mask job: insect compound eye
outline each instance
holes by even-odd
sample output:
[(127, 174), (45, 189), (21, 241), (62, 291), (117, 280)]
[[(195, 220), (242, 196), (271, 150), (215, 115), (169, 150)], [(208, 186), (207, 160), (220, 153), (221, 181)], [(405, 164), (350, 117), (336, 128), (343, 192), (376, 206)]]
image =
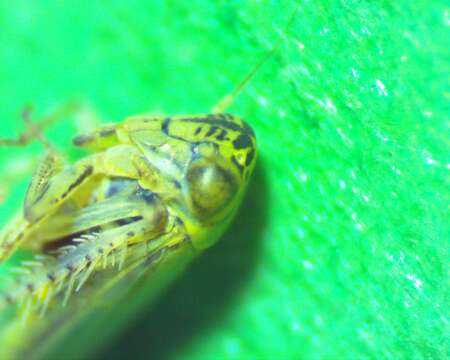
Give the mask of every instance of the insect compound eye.
[(202, 161), (198, 163), (194, 162), (190, 166), (187, 173), (187, 180), (192, 209), (196, 216), (201, 220), (206, 220), (220, 213), (226, 209), (228, 205), (232, 204), (234, 197), (238, 190), (238, 185), (234, 175), (224, 168), (216, 164)]

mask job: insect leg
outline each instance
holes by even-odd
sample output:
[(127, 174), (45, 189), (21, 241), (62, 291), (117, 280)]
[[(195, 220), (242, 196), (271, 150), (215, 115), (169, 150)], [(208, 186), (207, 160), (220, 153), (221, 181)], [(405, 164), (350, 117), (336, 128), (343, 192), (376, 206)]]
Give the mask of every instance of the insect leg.
[(98, 231), (105, 227), (110, 227), (118, 223), (123, 223), (137, 218), (146, 212), (147, 203), (141, 199), (135, 194), (125, 194), (115, 195), (100, 202), (96, 202), (80, 208), (69, 206), (58, 211), (52, 216), (42, 222), (35, 232), (31, 232), (28, 236), (34, 240), (24, 245), (28, 248), (40, 250), (45, 249), (55, 249), (58, 245), (58, 240), (65, 239), (70, 242), (70, 239), (75, 237), (75, 234), (85, 233), (94, 229)]
[[(56, 153), (50, 143), (44, 135), (44, 131), (54, 123), (60, 119), (72, 113), (80, 111), (79, 105), (74, 103), (68, 103), (60, 107), (50, 114), (37, 122), (33, 122), (30, 115), (32, 110), (31, 107), (27, 107), (23, 110), (21, 118), (25, 125), (25, 129), (20, 135), (15, 138), (0, 138), (0, 147), (9, 147), (13, 146), (18, 147), (23, 147), (35, 140), (37, 140), (42, 143), (48, 152)], [(24, 160), (11, 162), (11, 165), (6, 164), (5, 169), (7, 169), (0, 179), (0, 189), (3, 194), (0, 194), (0, 202), (2, 201), (1, 197), (6, 198), (8, 192), (8, 188), (7, 184), (13, 179), (17, 179), (18, 176), (22, 176), (31, 172), (35, 166), (36, 161), (30, 160), (28, 157), (26, 163)], [(47, 154), (43, 162), (45, 166), (48, 159)]]
[[(22, 241), (35, 241), (35, 244), (29, 243), (27, 247), (38, 248), (43, 241), (62, 235), (61, 225), (68, 222), (73, 222), (64, 231), (72, 233), (88, 228), (88, 221), (83, 221), (80, 213), (68, 213), (52, 218), (63, 203), (85, 184), (96, 175), (102, 175), (114, 177), (124, 177), (132, 179), (139, 179), (145, 177), (152, 178), (149, 169), (135, 148), (127, 146), (121, 146), (102, 153), (93, 154), (69, 167), (63, 168), (59, 158), (53, 152), (49, 152), (34, 175), (26, 195), (23, 214), (19, 214), (15, 220), (0, 233), (0, 262), (6, 258)], [(126, 202), (122, 202), (119, 207), (124, 211)], [(41, 230), (48, 228), (49, 236)], [(95, 218), (91, 217), (90, 223), (94, 224)], [(97, 215), (103, 211), (104, 207), (98, 210)], [(86, 209), (86, 214), (95, 209)], [(76, 216), (78, 221), (73, 221)], [(48, 220), (50, 225), (46, 225)]]
[(0, 233), (0, 263), (4, 261), (12, 252), (13, 250), (17, 248), (24, 239), (27, 231), (29, 227), (29, 223), (24, 219), (22, 212), (19, 212), (2, 230)]
[(116, 145), (123, 144), (131, 144), (135, 143), (130, 134), (138, 134), (138, 137), (143, 137), (148, 139), (152, 139), (152, 144), (157, 146), (158, 139), (158, 135), (164, 135), (161, 131), (161, 125), (165, 117), (156, 115), (146, 114), (131, 116), (126, 118), (122, 123), (105, 125), (93, 131), (81, 134), (73, 138), (73, 143), (74, 145), (96, 151), (104, 150)]
[(93, 154), (79, 161), (71, 166), (67, 167), (56, 173), (49, 179), (44, 181), (45, 185), (37, 187), (39, 191), (33, 191), (33, 196), (27, 196), (24, 208), (25, 218), (34, 224), (45, 217), (49, 217), (64, 201), (71, 197), (74, 193), (91, 180), (97, 175), (135, 179), (151, 176), (149, 168), (136, 148), (132, 146), (121, 145), (112, 148), (107, 151)]
[(76, 146), (86, 148), (95, 151), (99, 151), (104, 150), (121, 143), (119, 139), (117, 130), (121, 128), (121, 124), (112, 124), (110, 125), (105, 125), (93, 131), (75, 136), (71, 142)]
[[(105, 271), (106, 282), (99, 289), (98, 295), (103, 294), (124, 279), (129, 287), (131, 281), (136, 281), (143, 275), (164, 264), (169, 266), (168, 271), (175, 274), (182, 269), (184, 263), (188, 262), (197, 255), (196, 254), (185, 228), (178, 218), (172, 218), (171, 223), (166, 226), (167, 231), (157, 239), (139, 243), (134, 245), (128, 252), (127, 258), (121, 271), (113, 276)], [(177, 258), (172, 265), (164, 263), (177, 252), (182, 252), (182, 256)], [(134, 276), (129, 276), (132, 272)]]
[(25, 146), (36, 139), (48, 146), (49, 144), (43, 135), (44, 131), (53, 124), (60, 119), (79, 110), (80, 106), (75, 103), (67, 103), (37, 122), (32, 122), (30, 117), (31, 107), (26, 107), (22, 113), (22, 120), (25, 125), (25, 129), (20, 135), (13, 139), (4, 138), (0, 138), (0, 146)]
[(44, 298), (49, 294), (55, 295), (62, 292), (66, 293), (65, 299), (75, 289), (80, 289), (92, 272), (101, 270), (105, 267), (110, 268), (124, 263), (126, 259), (127, 249), (136, 245), (142, 243), (152, 243), (156, 246), (166, 239), (160, 235), (167, 232), (167, 211), (157, 197), (150, 199), (146, 197), (140, 199), (142, 210), (137, 221), (130, 222), (116, 222), (109, 228), (99, 232), (86, 235), (73, 241), (75, 245), (60, 249), (61, 255), (57, 258), (50, 258), (43, 261), (31, 273), (20, 278), (15, 286), (9, 287), (0, 299), (0, 308), (2, 307), (1, 299), (4, 305), (8, 302), (16, 302), (27, 296), (34, 296), (36, 301), (43, 300), (49, 302)]
[[(32, 225), (24, 216), (24, 212), (20, 211), (2, 230), (0, 233), (0, 263), (6, 259), (12, 252), (16, 248), (24, 241), (26, 240)], [(60, 167), (60, 160), (54, 151), (48, 151), (36, 170), (28, 189), (26, 196), (25, 203), (34, 203), (39, 196), (49, 185), (49, 179), (59, 171)]]

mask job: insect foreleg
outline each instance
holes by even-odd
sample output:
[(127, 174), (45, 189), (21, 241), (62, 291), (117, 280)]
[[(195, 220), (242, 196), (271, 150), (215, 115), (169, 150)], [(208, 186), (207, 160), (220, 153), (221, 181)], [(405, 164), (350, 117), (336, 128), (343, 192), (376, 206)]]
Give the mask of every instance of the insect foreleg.
[(31, 222), (35, 223), (42, 219), (50, 215), (68, 198), (96, 175), (101, 175), (113, 177), (123, 177), (133, 179), (139, 179), (150, 176), (150, 170), (143, 161), (139, 152), (132, 146), (121, 145), (114, 147), (107, 151), (91, 155), (64, 169), (56, 174), (46, 182), (45, 186), (39, 187), (40, 191), (36, 191), (31, 201), (27, 201), (25, 205), (25, 218)]
[(17, 248), (21, 243), (24, 240), (26, 232), (30, 224), (24, 219), (22, 212), (19, 212), (2, 230), (0, 233), (0, 264), (11, 254), (13, 250)]
[(0, 146), (25, 146), (37, 139), (42, 142), (47, 146), (49, 146), (48, 141), (43, 137), (43, 132), (49, 127), (60, 119), (66, 116), (74, 113), (80, 110), (80, 105), (76, 103), (68, 103), (61, 106), (54, 111), (37, 122), (32, 122), (30, 118), (31, 107), (26, 107), (22, 113), (21, 117), (25, 125), (25, 130), (20, 135), (13, 139), (4, 138), (0, 138)]
[[(195, 257), (196, 254), (184, 225), (178, 217), (170, 217), (165, 232), (158, 237), (149, 241), (144, 241), (134, 244), (131, 252), (129, 249), (127, 257), (122, 270), (114, 276), (108, 276), (109, 280), (105, 284), (100, 291), (101, 293), (105, 292), (123, 279), (132, 272), (137, 275), (130, 278), (137, 280), (141, 276), (158, 266), (162, 262), (176, 252), (182, 251), (183, 255), (182, 258), (185, 260)], [(179, 260), (176, 264), (180, 265)]]
[(129, 247), (140, 243), (151, 242), (158, 244), (165, 238), (159, 236), (165, 233), (167, 221), (167, 212), (157, 198), (147, 199), (140, 199), (145, 203), (136, 220), (130, 223), (126, 221), (119, 221), (112, 223), (110, 227), (95, 233), (85, 235), (80, 238), (73, 240), (73, 244), (65, 248), (60, 248), (60, 256), (56, 258), (50, 258), (41, 262), (29, 275), (19, 278), (17, 284), (7, 288), (0, 300), (4, 300), (3, 305), (9, 302), (17, 302), (27, 296), (33, 296), (33, 303), (38, 303), (42, 300), (48, 304), (47, 296), (53, 296), (65, 291), (65, 300), (73, 290), (79, 290), (92, 272), (116, 266), (120, 267), (125, 261)]
[[(33, 203), (37, 201), (43, 192), (44, 194), (49, 184), (49, 180), (59, 172), (61, 168), (61, 161), (57, 154), (50, 149), (38, 166), (33, 176), (26, 195), (25, 202), (25, 209), (31, 207)], [(34, 224), (28, 221), (24, 216), (24, 211), (20, 211), (5, 227), (0, 233), (0, 263), (6, 259), (12, 251), (29, 238), (30, 232)]]
[(50, 181), (57, 173), (61, 171), (63, 167), (61, 159), (53, 150), (48, 150), (45, 155), (38, 165), (33, 175), (27, 191), (24, 204), (26, 211), (37, 202), (42, 195), (50, 185)]
[(77, 234), (89, 232), (92, 229), (98, 229), (105, 226), (110, 227), (117, 222), (123, 222), (127, 219), (134, 219), (147, 211), (149, 206), (141, 199), (137, 198), (135, 194), (127, 194), (123, 195), (119, 194), (105, 200), (88, 205), (80, 208), (71, 206), (65, 207), (50, 217), (28, 234), (29, 238), (33, 240), (24, 244), (27, 248), (34, 249), (51, 249), (57, 247), (51, 242), (63, 239), (68, 239)]
[(91, 150), (98, 151), (104, 150), (121, 143), (120, 139), (119, 141), (117, 130), (122, 127), (121, 123), (116, 125), (105, 125), (95, 130), (88, 133), (84, 133), (74, 137), (72, 141), (75, 146), (86, 148)]

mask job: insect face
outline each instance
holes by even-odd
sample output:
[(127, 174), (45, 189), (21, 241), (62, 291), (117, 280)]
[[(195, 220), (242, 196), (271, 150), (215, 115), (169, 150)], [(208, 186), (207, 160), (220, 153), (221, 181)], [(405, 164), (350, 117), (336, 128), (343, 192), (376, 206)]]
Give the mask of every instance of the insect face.
[[(167, 188), (157, 192), (167, 194), (166, 201), (173, 213), (177, 214), (189, 228), (188, 233), (194, 234), (193, 239), (208, 239), (208, 244), (216, 241), (231, 220), (244, 194), (256, 161), (256, 140), (253, 130), (240, 118), (227, 114), (211, 114), (203, 115), (128, 119), (127, 124), (127, 133), (139, 134), (141, 148), (147, 160), (165, 180), (171, 178), (177, 189)], [(213, 228), (218, 231), (215, 236), (210, 233)], [(199, 240), (202, 248), (207, 246)]]
[[(160, 173), (175, 180), (183, 190), (187, 211), (192, 214), (203, 223), (214, 223), (220, 221), (229, 214), (227, 208), (236, 206), (235, 200), (245, 188), (253, 169), (256, 157), (256, 142), (253, 130), (239, 118), (226, 114), (215, 114), (211, 115), (183, 116), (151, 119), (144, 125), (141, 120), (140, 129), (146, 136), (151, 144), (159, 143), (158, 149), (164, 148), (165, 158), (161, 159), (155, 150), (147, 147), (144, 151), (149, 162), (158, 169)], [(145, 132), (144, 128), (152, 129), (160, 125), (160, 131)], [(155, 134), (160, 139), (155, 139)]]

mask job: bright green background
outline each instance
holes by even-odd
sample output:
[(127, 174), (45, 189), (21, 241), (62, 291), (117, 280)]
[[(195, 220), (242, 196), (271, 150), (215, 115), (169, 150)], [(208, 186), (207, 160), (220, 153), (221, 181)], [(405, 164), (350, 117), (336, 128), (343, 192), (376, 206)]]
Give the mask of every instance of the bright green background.
[[(14, 136), (22, 127), (18, 115), (25, 104), (32, 102), (39, 116), (75, 97), (89, 104), (102, 118), (120, 121), (126, 115), (144, 112), (185, 113), (205, 112), (246, 74), (281, 37), (281, 48), (239, 97), (230, 111), (247, 119), (257, 133), (260, 158), (254, 183), (237, 222), (218, 246), (206, 253), (140, 320), (122, 340), (115, 341), (107, 355), (117, 359), (130, 352), (139, 358), (228, 359), (272, 358), (337, 359), (443, 359), (449, 356), (448, 325), (449, 277), (449, 118), (450, 6), (443, 0), (358, 1), (302, 1), (292, 27), (286, 33), (285, 26), (296, 5), (291, 1), (95, 1), (1, 1), (0, 8), (0, 136)], [(42, 149), (36, 144), (25, 150), (1, 150), (0, 158), (3, 177)], [(2, 224), (19, 204), (27, 179), (20, 176), (0, 212)], [(48, 136), (63, 149), (76, 128), (69, 120), (52, 128)]]

